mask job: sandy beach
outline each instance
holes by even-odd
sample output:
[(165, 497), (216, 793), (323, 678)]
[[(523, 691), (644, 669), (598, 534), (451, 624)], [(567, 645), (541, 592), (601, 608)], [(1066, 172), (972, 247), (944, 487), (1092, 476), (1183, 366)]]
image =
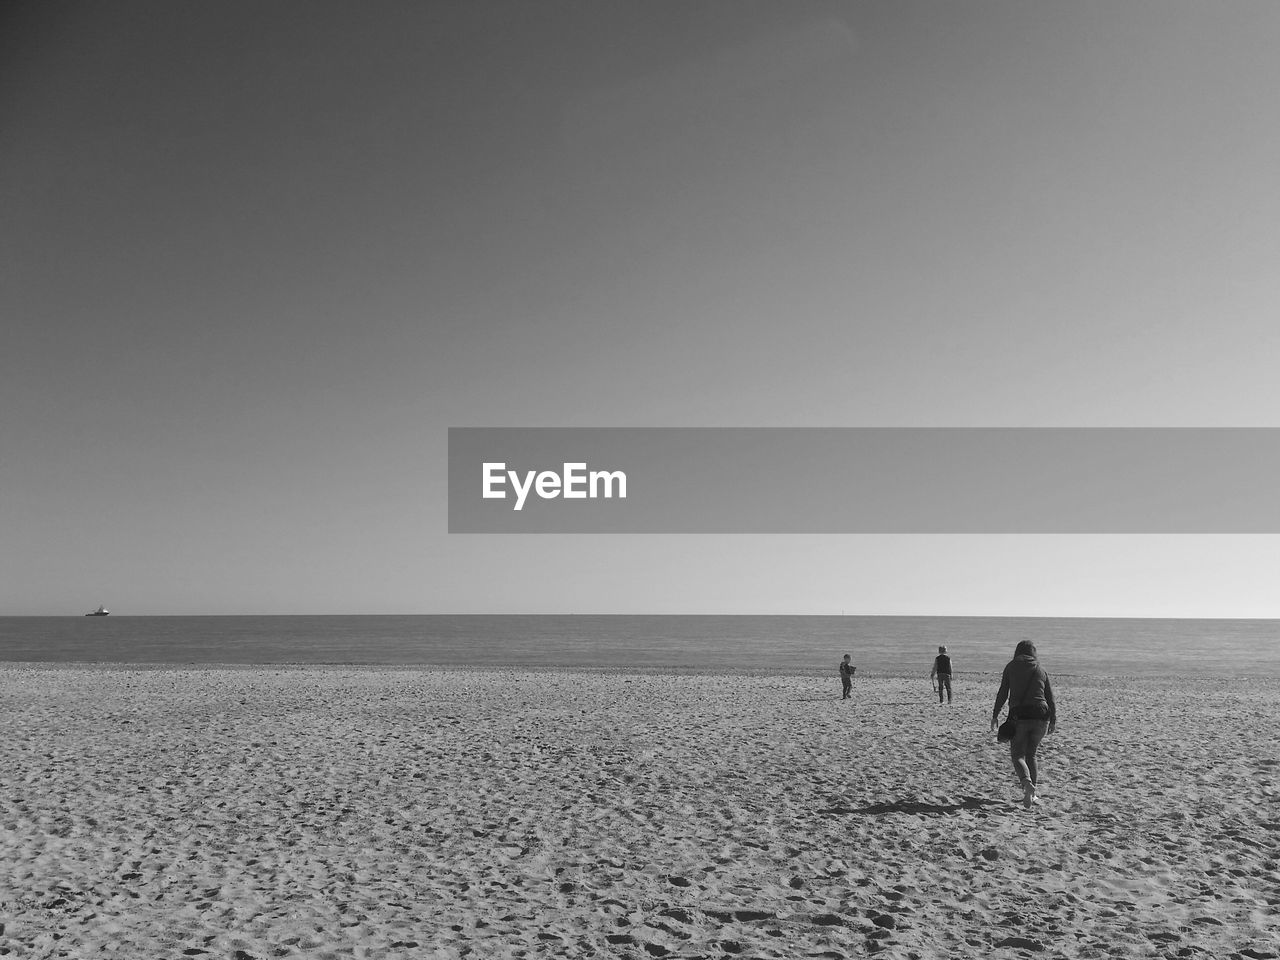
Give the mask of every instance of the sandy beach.
[(1280, 681), (1054, 678), (1061, 725), (1041, 750), (1041, 806), (1025, 811), (1005, 750), (987, 730), (996, 677), (957, 676), (955, 704), (938, 706), (925, 679), (857, 678), (852, 701), (840, 702), (838, 678), (356, 668), (120, 668), (0, 665), (4, 789), (0, 794), (0, 953), (21, 957), (271, 958), (604, 956), (635, 957), (1280, 957)]

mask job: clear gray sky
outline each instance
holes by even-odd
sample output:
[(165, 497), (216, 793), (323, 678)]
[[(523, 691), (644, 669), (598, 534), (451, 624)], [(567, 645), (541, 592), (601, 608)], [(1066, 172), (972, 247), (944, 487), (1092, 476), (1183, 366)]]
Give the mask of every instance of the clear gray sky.
[(37, 2), (6, 4), (0, 45), (0, 614), (77, 614), (104, 602), (117, 613), (468, 612), (721, 612), (1280, 616), (1276, 537), (782, 536), (450, 536), (445, 532), (446, 431), (449, 426), (1280, 426), (1280, 230), (1280, 5), (1252, 2), (629, 2)]

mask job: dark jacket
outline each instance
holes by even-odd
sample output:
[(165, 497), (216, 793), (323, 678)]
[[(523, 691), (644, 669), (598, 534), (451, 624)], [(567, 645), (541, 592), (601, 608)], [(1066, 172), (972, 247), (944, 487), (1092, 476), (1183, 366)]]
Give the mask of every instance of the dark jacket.
[(1035, 719), (1056, 722), (1056, 708), (1048, 676), (1035, 658), (1027, 655), (1019, 655), (1009, 662), (1004, 669), (993, 712), (993, 718), (998, 716), (1006, 701), (1010, 703), (1010, 716), (1014, 719)]

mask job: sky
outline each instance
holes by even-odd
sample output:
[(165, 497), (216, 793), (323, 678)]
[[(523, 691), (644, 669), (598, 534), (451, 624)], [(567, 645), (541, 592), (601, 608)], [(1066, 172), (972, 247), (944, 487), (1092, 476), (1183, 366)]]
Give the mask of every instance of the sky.
[(559, 2), (41, 2), (7, 3), (0, 21), (0, 615), (78, 614), (105, 603), (115, 614), (587, 612), (1280, 617), (1280, 538), (1272, 536), (794, 535), (448, 535), (446, 434), (450, 426), (1280, 426), (1280, 284), (1279, 6), (1264, 3), (1114, 2)]

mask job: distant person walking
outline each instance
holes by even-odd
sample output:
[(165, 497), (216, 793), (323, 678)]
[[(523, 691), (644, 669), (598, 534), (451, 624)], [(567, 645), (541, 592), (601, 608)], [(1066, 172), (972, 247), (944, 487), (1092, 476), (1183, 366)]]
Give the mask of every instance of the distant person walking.
[(945, 702), (950, 703), (952, 699), (951, 677), (952, 673), (952, 664), (945, 645), (939, 645), (938, 654), (935, 658), (930, 673), (931, 684), (936, 680), (936, 687), (940, 705), (943, 701), (945, 686)]
[(842, 686), (842, 699), (849, 699), (851, 695), (852, 678), (857, 668), (851, 665), (851, 656), (846, 653), (839, 665), (839, 670)]
[(1015, 721), (1015, 733), (1010, 745), (1011, 762), (1024, 790), (1023, 804), (1028, 808), (1038, 802), (1036, 753), (1043, 737), (1056, 730), (1056, 707), (1048, 675), (1038, 662), (1036, 646), (1025, 639), (1017, 644), (1014, 657), (1004, 668), (992, 715), (991, 730), (996, 731), (1001, 708), (1008, 702), (1010, 718)]

